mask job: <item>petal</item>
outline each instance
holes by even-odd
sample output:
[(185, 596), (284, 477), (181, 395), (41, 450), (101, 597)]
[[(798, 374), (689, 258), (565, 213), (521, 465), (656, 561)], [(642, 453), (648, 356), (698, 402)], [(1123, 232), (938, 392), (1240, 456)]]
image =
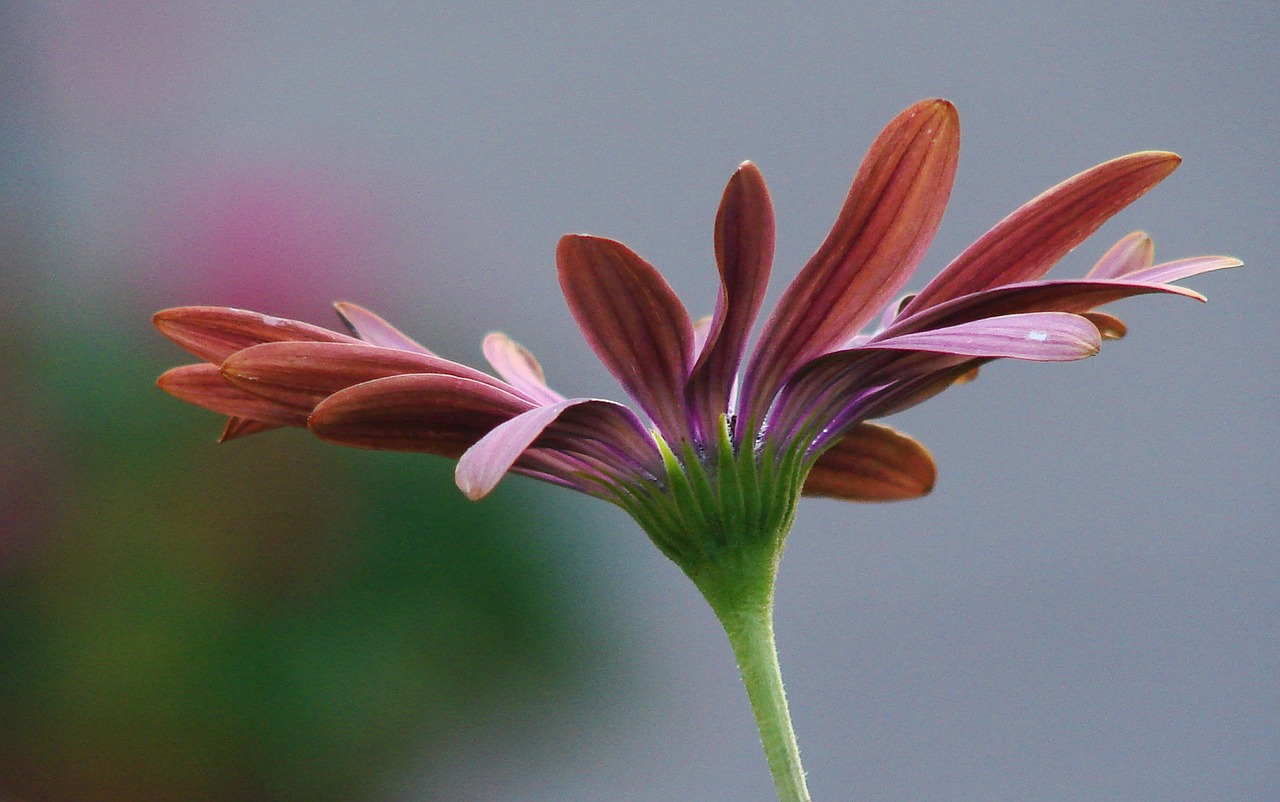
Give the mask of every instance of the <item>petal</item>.
[(1081, 173), (1050, 189), (1009, 215), (962, 253), (923, 289), (905, 308), (904, 313), (910, 314), (953, 298), (998, 286), (1039, 278), (1063, 256), (1083, 241), (1113, 215), (1131, 203), (1170, 174), (1180, 164), (1180, 158), (1172, 153), (1151, 151), (1137, 153), (1115, 159)]
[(221, 367), (222, 376), (236, 386), (306, 415), (323, 399), (341, 390), (363, 382), (395, 375), (432, 373), (463, 377), (496, 387), (514, 395), (514, 390), (507, 388), (495, 379), (465, 366), (435, 356), (359, 343), (284, 342), (262, 344), (237, 352), (225, 360)]
[(991, 317), (951, 326), (874, 340), (860, 347), (866, 349), (886, 348), (898, 350), (919, 351), (983, 358), (1012, 358), (1037, 361), (1071, 361), (1095, 355), (1101, 346), (1100, 331), (1088, 320), (1076, 314), (1057, 312), (1037, 312)]
[(1172, 261), (1133, 272), (1123, 277), (1123, 281), (1135, 283), (1164, 284), (1209, 272), (1242, 266), (1243, 262), (1232, 257), (1218, 256), (1203, 256)]
[(369, 344), (430, 355), (435, 354), (397, 329), (382, 318), (370, 311), (350, 302), (336, 302), (334, 307), (343, 322), (356, 337)]
[[(1032, 282), (1008, 285), (962, 296), (898, 319), (873, 339), (966, 322), (991, 316), (1029, 312), (1054, 311), (1081, 313), (1112, 302), (1137, 295), (1156, 293), (1179, 295), (1203, 301), (1205, 297), (1192, 290), (1167, 283), (1135, 280), (1147, 273), (1155, 275), (1164, 271), (1165, 265), (1160, 265), (1119, 280), (1082, 279)], [(1217, 261), (1193, 260), (1206, 270), (1239, 265), (1238, 261), (1224, 257), (1210, 257), (1204, 259)], [(1171, 274), (1180, 268), (1170, 269)]]
[(277, 424), (266, 423), (245, 418), (232, 417), (228, 420), (223, 432), (219, 438), (219, 442), (227, 442), (261, 432), (279, 428)]
[[(617, 441), (613, 432), (621, 430), (625, 439), (628, 428), (638, 429), (642, 436), (643, 431), (633, 413), (624, 406), (609, 401), (578, 398), (532, 409), (507, 421), (493, 429), (462, 455), (455, 472), (456, 483), (469, 499), (478, 500), (489, 493), (534, 443), (559, 425), (564, 443), (558, 445), (593, 456), (600, 452), (592, 442), (625, 446), (627, 440)], [(650, 440), (648, 444), (649, 461), (660, 462), (660, 456)], [(605, 454), (606, 464), (618, 462)]]
[(875, 141), (862, 164), (830, 235), (782, 296), (765, 327), (746, 374), (743, 395), (752, 429), (763, 417), (776, 390), (799, 365), (849, 339), (898, 292), (914, 270), (935, 234), (952, 186), (958, 154), (959, 124), (955, 108), (944, 100), (928, 100), (911, 107), (896, 118)]
[(530, 351), (504, 334), (496, 332), (487, 335), (483, 342), (483, 351), (487, 360), (501, 378), (537, 402), (544, 404), (554, 403), (563, 400), (562, 396), (548, 388), (542, 368)]
[(208, 363), (199, 363), (173, 368), (158, 377), (157, 384), (161, 389), (179, 399), (212, 411), (238, 418), (244, 418), (264, 424), (301, 426), (305, 424), (305, 415), (294, 409), (280, 405), (263, 397), (246, 391), (229, 383), (220, 373), (218, 366)]
[(1127, 326), (1118, 318), (1107, 313), (1093, 311), (1081, 313), (1081, 316), (1089, 320), (1098, 330), (1103, 340), (1115, 340), (1122, 339), (1127, 333)]
[(686, 395), (699, 439), (704, 440), (715, 436), (721, 415), (727, 413), (734, 382), (745, 351), (746, 342), (764, 299), (774, 251), (775, 230), (773, 209), (763, 177), (753, 164), (745, 161), (733, 176), (725, 190), (715, 223), (714, 235), (716, 260), (721, 279), (721, 286), (714, 315), (706, 335), (705, 345), (688, 381)]
[(369, 449), (428, 453), (457, 458), (491, 429), (531, 408), (530, 403), (493, 386), (462, 377), (437, 374), (406, 374), (369, 381), (335, 393), (316, 406), (308, 421), (308, 426), (318, 437), (338, 444)]
[(668, 440), (685, 439), (688, 429), (684, 413), (683, 392), (692, 357), (693, 332), (689, 316), (668, 284), (650, 264), (617, 241), (586, 235), (567, 235), (560, 240), (557, 256), (561, 286), (571, 310), (587, 342), (628, 393), (640, 404)]
[(261, 343), (285, 341), (347, 342), (356, 343), (361, 341), (346, 335), (306, 323), (234, 308), (193, 306), (166, 309), (153, 316), (153, 324), (167, 337), (196, 356), (210, 362), (219, 363), (235, 352)]
[(1121, 278), (1129, 273), (1149, 267), (1154, 263), (1154, 244), (1150, 237), (1143, 232), (1139, 231), (1130, 234), (1120, 240), (1108, 250), (1087, 274), (1085, 278), (1096, 279), (1108, 279)]
[(840, 438), (817, 459), (805, 482), (803, 495), (833, 497), (853, 501), (890, 501), (917, 498), (931, 492), (936, 479), (936, 464), (927, 449), (916, 440), (887, 426), (863, 421)]

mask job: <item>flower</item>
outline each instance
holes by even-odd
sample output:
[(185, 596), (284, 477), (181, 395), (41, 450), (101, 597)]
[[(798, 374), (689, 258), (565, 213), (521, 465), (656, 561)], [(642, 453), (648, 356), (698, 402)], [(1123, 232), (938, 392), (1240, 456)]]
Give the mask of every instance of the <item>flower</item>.
[(714, 315), (695, 323), (657, 270), (619, 241), (571, 234), (558, 243), (557, 262), (562, 291), (587, 342), (648, 418), (610, 400), (564, 397), (549, 388), (534, 356), (502, 333), (487, 335), (483, 350), (497, 377), (439, 357), (361, 306), (337, 304), (351, 335), (233, 308), (187, 307), (158, 312), (154, 322), (163, 333), (204, 361), (165, 372), (159, 386), (181, 399), (232, 416), (222, 437), (229, 439), (284, 425), (304, 426), (325, 440), (356, 447), (430, 453), (458, 459), (456, 483), (472, 499), (482, 498), (513, 471), (611, 501), (631, 514), (660, 549), (694, 581), (723, 624), (739, 661), (777, 786), (784, 799), (808, 799), (778, 671), (771, 619), (773, 578), (801, 494), (867, 501), (914, 498), (929, 492), (935, 480), (934, 460), (917, 441), (875, 421), (973, 377), (981, 364), (996, 358), (1066, 362), (1094, 355), (1104, 339), (1124, 336), (1124, 323), (1095, 308), (1132, 295), (1161, 293), (1204, 298), (1171, 282), (1240, 263), (1217, 255), (1154, 265), (1152, 241), (1141, 231), (1120, 239), (1081, 280), (1040, 280), (1057, 261), (1175, 169), (1181, 159), (1167, 152), (1140, 152), (1108, 161), (1051, 188), (998, 223), (917, 292), (894, 301), (920, 262), (940, 223), (956, 170), (960, 130), (955, 108), (944, 100), (925, 100), (896, 117), (870, 147), (830, 234), (780, 298), (748, 360), (747, 343), (765, 294), (775, 244), (772, 206), (761, 173), (749, 162), (740, 166), (725, 189), (713, 231), (721, 285)]
[[(722, 283), (714, 315), (695, 324), (658, 271), (617, 241), (586, 235), (564, 236), (557, 250), (560, 281), (571, 310), (592, 349), (647, 415), (652, 428), (625, 406), (602, 399), (565, 398), (549, 388), (534, 356), (502, 333), (488, 335), (483, 352), (500, 379), (438, 356), (354, 303), (336, 304), (352, 335), (228, 307), (185, 307), (159, 312), (154, 322), (162, 332), (206, 362), (167, 371), (158, 385), (179, 398), (230, 416), (224, 440), (284, 425), (305, 426), (324, 439), (350, 446), (460, 456), (456, 481), (471, 499), (483, 497), (511, 470), (615, 502), (638, 516), (652, 535), (654, 499), (677, 496), (675, 485), (708, 482), (735, 460), (795, 491), (854, 500), (899, 500), (930, 492), (936, 471), (929, 453), (910, 437), (870, 421), (920, 402), (997, 357), (1063, 362), (1096, 354), (1102, 337), (1122, 336), (1124, 324), (1094, 308), (1129, 295), (1158, 292), (1203, 298), (1169, 282), (1240, 263), (1227, 257), (1198, 257), (1153, 266), (1152, 240), (1138, 232), (1123, 239), (1081, 280), (1039, 281), (1050, 267), (1116, 213), (1172, 172), (1181, 160), (1173, 153), (1141, 152), (1109, 161), (1069, 179), (1016, 210), (960, 255), (920, 292), (893, 303), (931, 243), (950, 193), (958, 155), (958, 116), (948, 101), (927, 99), (901, 113), (871, 146), (829, 237), (782, 296), (738, 382), (749, 333), (763, 302), (774, 246), (773, 210), (762, 176), (752, 163), (741, 164), (725, 191), (715, 225), (715, 253)], [(879, 316), (875, 332), (862, 331)]]

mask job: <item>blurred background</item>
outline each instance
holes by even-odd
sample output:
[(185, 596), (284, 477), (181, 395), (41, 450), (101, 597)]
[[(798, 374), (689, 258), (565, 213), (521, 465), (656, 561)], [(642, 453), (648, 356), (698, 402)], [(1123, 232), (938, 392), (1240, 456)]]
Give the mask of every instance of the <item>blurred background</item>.
[(941, 480), (929, 499), (890, 506), (803, 505), (779, 578), (778, 621), (784, 673), (815, 800), (1280, 799), (1280, 513), (1277, 489), (1277, 222), (1280, 6), (1273, 3), (992, 3), (662, 4), (159, 3), (109, 2), (3, 4), (0, 38), (0, 288), (8, 317), (0, 337), (0, 798), (7, 800), (734, 800), (770, 798), (771, 786), (727, 644), (696, 592), (620, 511), (517, 477), (480, 505), (463, 502), (442, 459), (345, 451), (287, 430), (216, 446), (222, 420), (160, 394), (154, 376), (188, 358), (149, 327), (157, 308), (192, 303), (243, 306), (332, 326), (331, 300), (367, 304), (443, 354), (479, 365), (482, 334), (500, 327), (533, 349), (563, 392), (622, 397), (579, 337), (557, 289), (552, 254), (559, 235), (580, 230), (621, 238), (660, 267), (698, 317), (715, 303), (710, 230), (723, 183), (743, 158), (761, 165), (778, 208), (779, 238), (773, 299), (826, 234), (865, 148), (896, 111), (925, 96), (957, 102), (965, 138), (952, 205), (914, 289), (1017, 204), (1098, 161), (1148, 147), (1181, 152), (1183, 168), (1066, 259), (1056, 275), (1081, 275), (1114, 239), (1139, 227), (1154, 235), (1160, 259), (1227, 252), (1248, 266), (1191, 281), (1211, 303), (1150, 297), (1115, 306), (1132, 334), (1081, 365), (1004, 364), (893, 421), (934, 449)]

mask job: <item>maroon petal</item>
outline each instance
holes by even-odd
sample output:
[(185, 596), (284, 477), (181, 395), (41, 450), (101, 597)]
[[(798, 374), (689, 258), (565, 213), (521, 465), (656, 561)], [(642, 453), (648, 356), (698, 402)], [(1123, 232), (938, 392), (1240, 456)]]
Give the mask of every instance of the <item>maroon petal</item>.
[(928, 494), (933, 488), (936, 478), (936, 464), (927, 449), (916, 440), (889, 427), (863, 421), (840, 438), (817, 459), (805, 482), (803, 495), (833, 497), (851, 501), (871, 502), (913, 499)]
[(295, 409), (278, 404), (268, 399), (244, 390), (229, 383), (221, 374), (217, 365), (206, 363), (177, 366), (158, 377), (157, 384), (161, 389), (179, 399), (215, 412), (264, 424), (301, 426), (305, 425), (306, 416)]
[(435, 356), (359, 343), (284, 342), (262, 344), (237, 352), (225, 360), (221, 367), (222, 375), (236, 386), (306, 415), (323, 399), (341, 390), (363, 382), (395, 375), (432, 373), (463, 377), (515, 394), (495, 379), (471, 368)]
[(504, 334), (497, 332), (487, 334), (483, 342), (483, 352), (490, 364), (502, 379), (539, 403), (548, 404), (563, 400), (563, 396), (551, 390), (547, 385), (542, 368), (530, 351)]
[(1130, 234), (1120, 240), (1107, 251), (1087, 274), (1086, 279), (1112, 279), (1121, 278), (1130, 273), (1150, 267), (1154, 262), (1154, 244), (1150, 237), (1143, 232), (1139, 231)]
[(245, 418), (231, 417), (227, 422), (223, 432), (218, 442), (227, 442), (261, 432), (279, 428), (278, 424), (266, 423)]
[(166, 309), (153, 316), (153, 323), (164, 335), (194, 355), (213, 363), (220, 363), (234, 352), (262, 343), (286, 341), (342, 342), (359, 343), (355, 338), (303, 322), (275, 317), (245, 310), (222, 307), (193, 306)]
[(762, 419), (777, 388), (804, 362), (847, 341), (899, 291), (922, 258), (937, 229), (952, 186), (958, 154), (959, 124), (954, 106), (940, 99), (918, 103), (898, 116), (875, 141), (865, 159), (830, 235), (784, 294), (765, 327), (746, 374), (743, 392), (752, 428)]
[(382, 318), (370, 311), (350, 302), (339, 302), (334, 304), (335, 309), (350, 331), (361, 340), (369, 344), (430, 355), (435, 354), (397, 329)]
[(668, 284), (650, 264), (617, 241), (586, 235), (567, 235), (560, 240), (557, 256), (561, 286), (575, 319), (592, 349), (629, 394), (640, 404), (668, 440), (686, 439), (688, 432), (683, 403), (683, 391), (692, 358), (693, 333), (688, 314)]
[(309, 428), (321, 438), (338, 444), (369, 449), (427, 453), (456, 458), (493, 428), (531, 408), (530, 403), (496, 387), (467, 378), (436, 374), (397, 375), (369, 381), (335, 393), (316, 406), (308, 421)]
[[(553, 428), (560, 427), (558, 449), (594, 456), (600, 453), (599, 444), (625, 449), (631, 446), (635, 429), (642, 437), (644, 431), (630, 410), (614, 402), (580, 398), (563, 400), (558, 403), (529, 410), (494, 428), (462, 455), (455, 472), (456, 483), (468, 498), (477, 500), (487, 495), (512, 468), (526, 451), (546, 435), (554, 435)], [(626, 461), (634, 463), (639, 455), (646, 462), (660, 462), (657, 450), (650, 439), (647, 444), (649, 454), (625, 456)], [(626, 466), (606, 455), (607, 464), (611, 464), (621, 473), (627, 473)], [(620, 432), (624, 437), (620, 440), (615, 434)]]
[(949, 299), (1003, 285), (1039, 278), (1063, 256), (1087, 238), (1107, 220), (1169, 175), (1179, 164), (1180, 158), (1171, 152), (1139, 152), (1115, 159), (1081, 173), (1050, 189), (1011, 214), (984, 235), (953, 261), (906, 306), (904, 314), (911, 314)]
[(717, 430), (719, 417), (727, 412), (733, 384), (745, 350), (746, 342), (764, 299), (774, 251), (775, 230), (772, 206), (763, 177), (753, 164), (746, 162), (740, 166), (726, 187), (715, 223), (715, 251), (721, 282), (715, 313), (706, 334), (705, 343), (687, 384), (686, 394), (693, 423), (700, 439), (706, 440)]

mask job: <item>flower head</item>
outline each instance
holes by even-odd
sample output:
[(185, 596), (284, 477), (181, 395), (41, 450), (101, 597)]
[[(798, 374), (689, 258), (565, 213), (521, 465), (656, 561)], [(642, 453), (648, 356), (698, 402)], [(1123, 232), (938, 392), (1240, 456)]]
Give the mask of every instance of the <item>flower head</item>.
[(325, 440), (356, 447), (430, 453), (459, 459), (456, 482), (470, 498), (481, 498), (512, 470), (605, 499), (630, 511), (662, 549), (693, 577), (714, 553), (764, 543), (776, 553), (801, 493), (857, 500), (890, 500), (921, 496), (934, 486), (934, 461), (918, 442), (872, 420), (920, 402), (998, 358), (1064, 362), (1092, 356), (1103, 339), (1122, 336), (1124, 325), (1096, 307), (1134, 294), (1163, 293), (1202, 298), (1170, 282), (1240, 263), (1227, 257), (1201, 257), (1154, 265), (1151, 239), (1135, 232), (1112, 247), (1082, 280), (1042, 281), (1049, 268), (1119, 211), (1171, 173), (1180, 161), (1174, 153), (1140, 152), (1109, 161), (1065, 181), (1016, 210), (950, 263), (918, 293), (896, 300), (934, 237), (952, 187), (960, 133), (953, 105), (928, 99), (902, 112), (873, 142), (829, 236), (783, 294), (748, 358), (747, 341), (763, 302), (775, 245), (773, 211), (761, 173), (745, 162), (728, 182), (715, 222), (714, 239), (721, 284), (714, 315), (695, 323), (657, 269), (619, 242), (589, 235), (566, 235), (556, 249), (560, 284), (588, 344), (647, 416), (609, 400), (564, 397), (549, 388), (534, 356), (504, 334), (489, 334), (483, 350), (497, 377), (437, 356), (372, 313), (350, 303), (336, 305), (351, 335), (242, 310), (193, 306), (163, 311), (154, 320), (161, 331), (205, 362), (169, 370), (158, 384), (179, 398), (230, 416), (224, 440), (283, 425), (306, 427)]

